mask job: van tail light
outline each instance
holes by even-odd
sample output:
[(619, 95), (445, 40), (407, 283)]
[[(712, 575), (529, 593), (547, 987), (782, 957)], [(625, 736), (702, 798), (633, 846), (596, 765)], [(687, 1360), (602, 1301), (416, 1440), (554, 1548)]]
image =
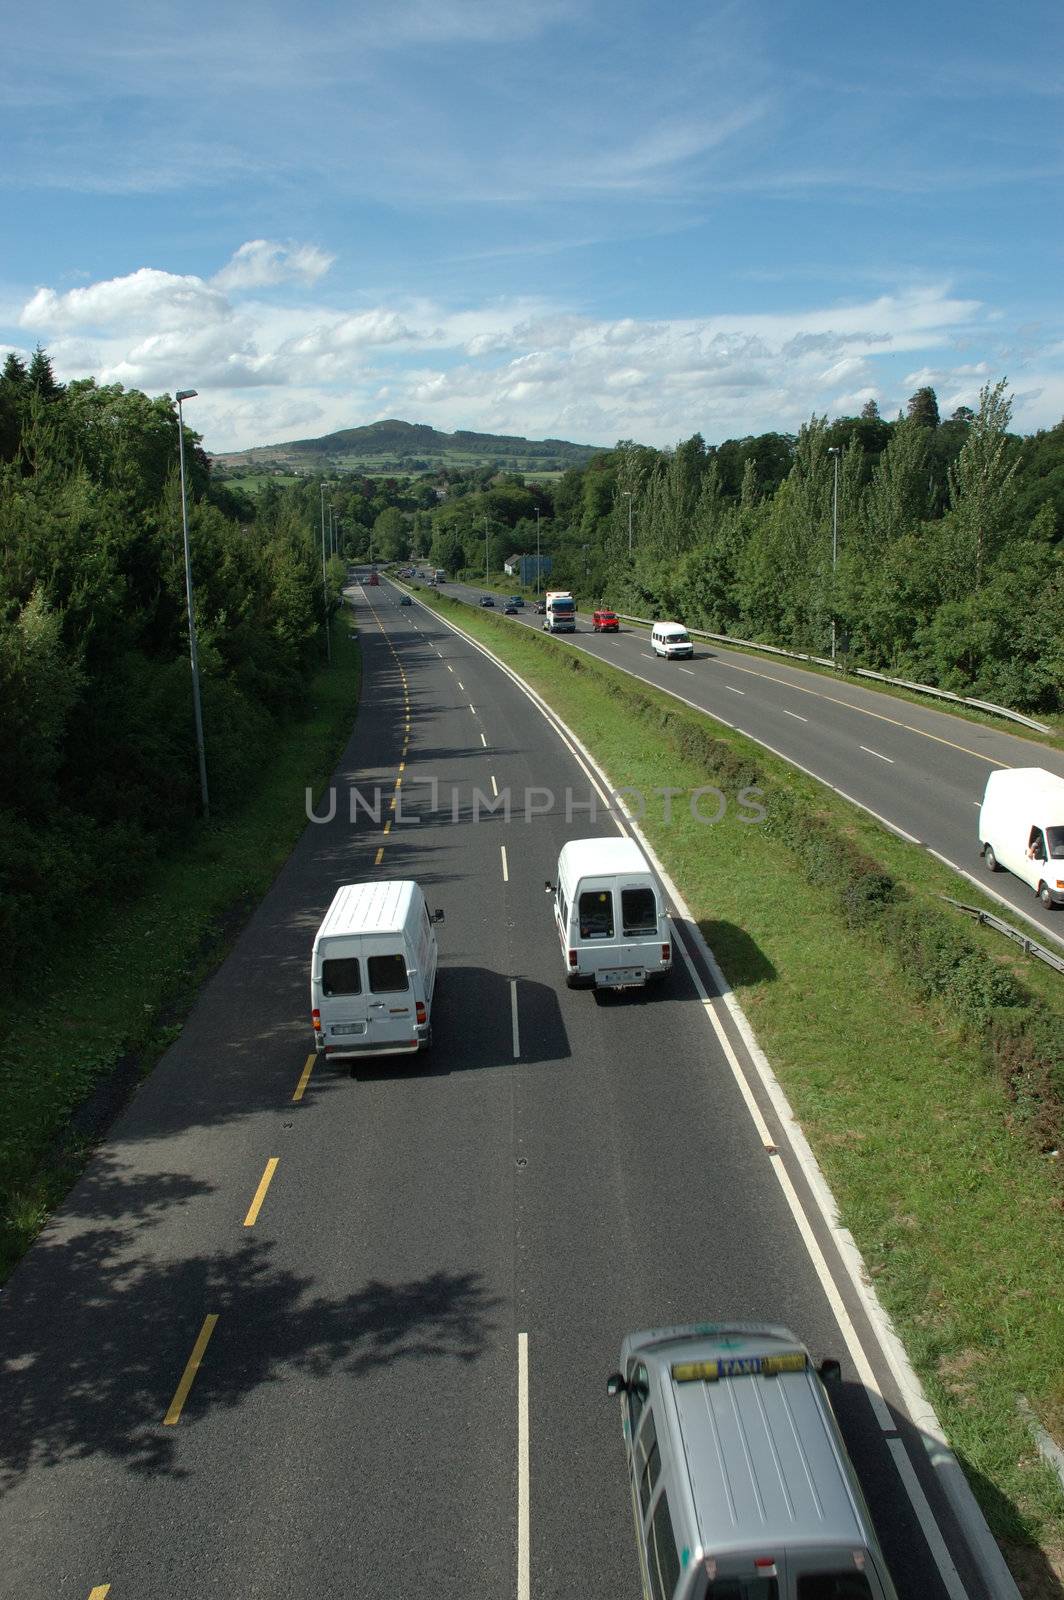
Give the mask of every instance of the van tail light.
[(661, 959), (663, 963), (668, 963), (671, 958), (671, 945), (667, 942), (663, 942), (661, 948)]
[(420, 1001), (416, 1001), (416, 1021), (419, 1026), (425, 1024), (427, 1020), (427, 1016), (425, 1004)]
[(576, 968), (578, 964), (578, 956), (577, 951), (573, 949), (569, 949), (568, 954), (568, 963), (570, 968)]
[(313, 1029), (317, 1032), (321, 1032), (321, 1021), (320, 1010), (316, 1008), (312, 1012), (312, 1021)]
[(775, 1558), (771, 1557), (757, 1557), (754, 1561), (754, 1567), (762, 1576), (776, 1576), (776, 1565)]

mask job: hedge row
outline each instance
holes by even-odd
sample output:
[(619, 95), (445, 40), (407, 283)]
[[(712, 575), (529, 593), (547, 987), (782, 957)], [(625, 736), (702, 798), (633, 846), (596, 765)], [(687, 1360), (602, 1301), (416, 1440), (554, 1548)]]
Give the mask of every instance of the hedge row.
[[(1062, 1153), (1056, 1169), (1064, 1181), (1064, 1018), (1026, 990), (1006, 967), (982, 949), (945, 909), (914, 899), (909, 890), (793, 791), (766, 779), (756, 757), (744, 755), (681, 707), (665, 707), (589, 659), (565, 652), (563, 658), (570, 671), (592, 675), (636, 719), (660, 732), (679, 755), (700, 765), (718, 786), (760, 785), (764, 793), (767, 833), (790, 852), (809, 883), (826, 891), (848, 929), (874, 937), (890, 954), (919, 997), (938, 1002), (977, 1038), (988, 1070), (998, 1075), (1014, 1108), (1012, 1122), (1042, 1154)], [(546, 636), (532, 635), (556, 663), (559, 658)]]

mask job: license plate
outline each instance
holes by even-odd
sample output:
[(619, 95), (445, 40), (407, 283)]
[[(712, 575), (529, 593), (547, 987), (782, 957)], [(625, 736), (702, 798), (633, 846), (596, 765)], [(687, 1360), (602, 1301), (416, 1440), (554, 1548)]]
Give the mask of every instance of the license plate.
[(596, 981), (603, 986), (614, 986), (618, 987), (640, 985), (645, 984), (645, 969), (637, 967), (606, 969), (597, 974)]
[(366, 1032), (366, 1024), (364, 1020), (360, 1022), (334, 1025), (330, 1030), (333, 1036), (348, 1035), (360, 1035)]

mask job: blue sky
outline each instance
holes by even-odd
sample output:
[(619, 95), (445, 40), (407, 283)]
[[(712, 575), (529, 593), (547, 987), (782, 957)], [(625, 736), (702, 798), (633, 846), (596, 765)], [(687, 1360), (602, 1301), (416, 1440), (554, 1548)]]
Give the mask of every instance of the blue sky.
[(1020, 431), (1052, 426), (1064, 417), (1064, 312), (1062, 308), (1064, 7), (1033, 0), (1013, 14), (998, 5), (771, 3), (653, 5), (625, 0), (375, 0), (369, 4), (42, 0), (6, 15), (0, 71), (0, 349), (47, 347), (60, 378), (90, 376), (158, 393), (197, 388), (187, 416), (214, 451), (303, 437), (382, 418), (606, 444), (623, 437), (666, 446), (699, 431), (711, 442), (856, 411), (871, 397), (890, 416), (925, 382), (935, 386), (943, 415), (1007, 376)]

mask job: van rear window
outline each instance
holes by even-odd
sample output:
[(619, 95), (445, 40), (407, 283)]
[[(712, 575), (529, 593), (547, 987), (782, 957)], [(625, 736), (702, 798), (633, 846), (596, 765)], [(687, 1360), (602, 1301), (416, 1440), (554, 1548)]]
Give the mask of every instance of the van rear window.
[(584, 939), (611, 938), (614, 932), (613, 900), (611, 891), (586, 891), (580, 895), (578, 905), (578, 916), (580, 937)]
[(322, 964), (322, 991), (324, 996), (356, 995), (361, 993), (360, 961), (356, 958), (336, 958), (324, 960)]
[(777, 1579), (773, 1577), (754, 1577), (749, 1579), (735, 1578), (724, 1578), (709, 1582), (706, 1591), (706, 1600), (778, 1600), (779, 1594)]
[(796, 1592), (797, 1600), (872, 1600), (872, 1593), (866, 1577), (862, 1572), (852, 1570), (832, 1573), (798, 1574)]
[(622, 890), (621, 899), (623, 934), (629, 936), (645, 933), (654, 934), (657, 930), (657, 906), (654, 891), (647, 887)]
[(396, 954), (372, 956), (367, 960), (369, 987), (373, 993), (392, 993), (408, 990), (408, 980), (405, 960), (402, 954)]

